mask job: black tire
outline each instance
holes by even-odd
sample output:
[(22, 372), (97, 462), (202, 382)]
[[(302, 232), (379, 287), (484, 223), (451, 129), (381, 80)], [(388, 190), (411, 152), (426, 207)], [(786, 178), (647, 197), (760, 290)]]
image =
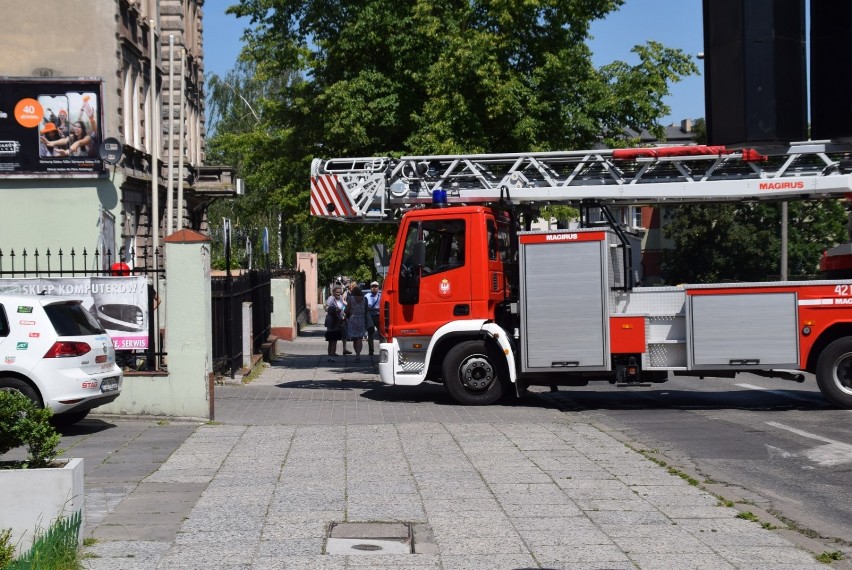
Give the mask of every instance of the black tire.
[(848, 409), (852, 408), (852, 337), (843, 337), (832, 342), (822, 351), (817, 362), (816, 375), (818, 385), (823, 395), (829, 402), (838, 407)]
[(52, 416), (51, 421), (56, 427), (67, 427), (82, 421), (89, 414), (90, 410), (86, 410), (84, 411), (68, 412)]
[(446, 356), (443, 366), (444, 383), (451, 397), (459, 403), (465, 405), (490, 405), (500, 399), (503, 393), (503, 384), (497, 373), (497, 369), (488, 356), (484, 341), (465, 341), (452, 348)]
[(39, 394), (31, 385), (24, 381), (16, 378), (2, 377), (0, 380), (0, 390), (9, 391), (14, 391), (22, 394), (28, 398), (39, 407), (43, 407), (43, 403)]

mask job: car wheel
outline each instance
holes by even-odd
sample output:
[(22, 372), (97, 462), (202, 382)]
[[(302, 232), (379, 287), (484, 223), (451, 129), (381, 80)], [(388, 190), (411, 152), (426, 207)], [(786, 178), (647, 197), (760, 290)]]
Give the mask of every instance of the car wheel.
[(52, 416), (51, 420), (54, 425), (60, 427), (70, 426), (83, 420), (89, 414), (90, 410), (83, 411), (69, 412)]
[(0, 390), (20, 393), (28, 398), (38, 406), (43, 408), (43, 403), (37, 391), (25, 381), (15, 378), (3, 377), (0, 380)]
[(501, 380), (497, 374), (497, 369), (491, 361), (487, 353), (484, 341), (465, 341), (452, 348), (448, 353), (444, 361), (443, 372), (445, 386), (452, 397), (458, 402), (465, 405), (488, 405), (494, 403), (502, 396), (503, 388)]
[(847, 409), (852, 408), (852, 337), (844, 337), (834, 341), (823, 350), (818, 359), (816, 372), (817, 382), (824, 397), (831, 403), (838, 407)]

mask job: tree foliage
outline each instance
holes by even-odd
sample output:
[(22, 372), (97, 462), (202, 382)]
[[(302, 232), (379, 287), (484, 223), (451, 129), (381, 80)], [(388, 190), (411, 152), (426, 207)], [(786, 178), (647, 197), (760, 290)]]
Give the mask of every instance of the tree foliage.
[[(663, 250), (663, 279), (670, 283), (707, 283), (723, 281), (762, 281), (780, 276), (781, 244), (781, 204), (739, 202), (719, 204), (689, 204), (667, 209), (664, 218), (664, 234), (673, 248)], [(811, 276), (817, 273), (819, 260), (824, 251), (847, 239), (847, 215), (842, 202), (834, 199), (788, 202), (788, 246), (787, 259), (789, 276)], [(696, 120), (693, 126), (694, 140), (700, 144), (706, 143), (706, 121), (702, 118)]]
[(371, 243), (392, 239), (391, 226), (340, 225), (309, 218), (309, 169), (312, 158), (412, 154), (571, 150), (601, 143), (623, 147), (624, 129), (659, 131), (658, 119), (670, 111), (663, 102), (671, 83), (698, 70), (687, 54), (653, 42), (634, 48), (636, 63), (616, 62), (595, 69), (587, 43), (590, 23), (617, 9), (624, 0), (319, 0), (242, 0), (227, 11), (248, 20), (243, 61), (250, 62), (254, 81), (266, 82), (270, 89), (263, 94), (260, 132), (269, 139), (236, 142), (223, 139), (226, 123), (220, 122), (214, 146), (224, 153), (245, 152), (238, 162), (266, 184), (265, 206), (282, 212), (287, 223), (299, 226), (303, 247), (321, 252), (320, 266), (330, 274), (353, 273), (371, 258)]
[[(674, 247), (663, 251), (663, 278), (670, 283), (705, 283), (729, 280), (742, 281), (762, 281), (780, 276), (781, 204), (739, 203), (710, 205), (698, 204), (682, 205), (670, 209), (666, 216), (664, 234)], [(821, 253), (846, 239), (846, 217), (844, 205), (838, 200), (829, 199), (817, 201), (797, 201), (788, 203), (788, 275), (793, 276), (807, 276), (816, 274)]]

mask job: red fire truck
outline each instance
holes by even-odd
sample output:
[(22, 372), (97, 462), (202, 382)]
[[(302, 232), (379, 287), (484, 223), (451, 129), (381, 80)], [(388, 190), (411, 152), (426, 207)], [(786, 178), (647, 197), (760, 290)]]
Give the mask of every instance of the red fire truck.
[[(312, 166), (311, 213), (316, 216), (344, 221), (401, 221), (384, 288), (381, 313), (380, 377), (386, 385), (417, 385), (424, 381), (442, 382), (452, 397), (462, 404), (490, 404), (511, 391), (520, 394), (530, 385), (580, 386), (599, 379), (625, 387), (665, 382), (670, 375), (734, 377), (739, 371), (803, 382), (803, 371), (814, 373), (824, 397), (837, 407), (852, 408), (852, 280), (707, 284), (640, 287), (634, 260), (637, 244), (612, 215), (613, 206), (737, 200), (787, 200), (809, 198), (841, 198), (852, 191), (852, 179), (843, 157), (848, 148), (808, 141), (768, 157), (748, 149), (699, 146), (565, 152), (360, 158), (315, 160)], [(578, 205), (583, 223), (578, 229), (530, 231), (531, 223), (548, 203)]]

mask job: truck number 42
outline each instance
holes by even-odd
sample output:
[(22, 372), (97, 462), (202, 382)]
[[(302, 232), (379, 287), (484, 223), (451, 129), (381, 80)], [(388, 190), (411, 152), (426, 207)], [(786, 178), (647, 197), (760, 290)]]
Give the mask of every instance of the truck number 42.
[(852, 287), (849, 285), (837, 285), (835, 288), (835, 294), (841, 296), (847, 296), (852, 295)]

